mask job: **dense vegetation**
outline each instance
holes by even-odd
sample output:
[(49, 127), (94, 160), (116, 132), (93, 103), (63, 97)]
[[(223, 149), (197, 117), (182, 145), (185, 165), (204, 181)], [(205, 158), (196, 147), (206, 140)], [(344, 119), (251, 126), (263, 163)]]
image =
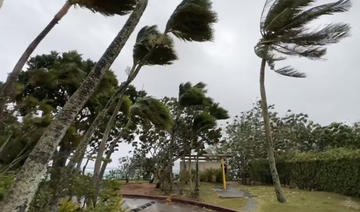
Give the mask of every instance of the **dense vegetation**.
[[(208, 95), (206, 83), (185, 82), (179, 85), (176, 97), (164, 97), (157, 99), (131, 85), (146, 66), (158, 66), (171, 65), (179, 59), (176, 53), (175, 39), (191, 42), (211, 41), (214, 37), (212, 25), (217, 22), (217, 14), (213, 11), (211, 0), (183, 0), (169, 17), (162, 31), (157, 25), (143, 26), (138, 33), (133, 47), (132, 66), (126, 71), (127, 77), (120, 83), (110, 68), (136, 28), (148, 4), (148, 0), (99, 1), (89, 0), (68, 0), (49, 24), (28, 47), (5, 82), (0, 84), (0, 211), (88, 211), (123, 211), (119, 188), (122, 184), (116, 179), (145, 179), (155, 183), (166, 195), (176, 191), (182, 194), (187, 187), (192, 198), (200, 199), (200, 182), (222, 182), (222, 170), (211, 169), (199, 174), (199, 156), (216, 153), (231, 155), (227, 161), (231, 165), (230, 178), (248, 183), (253, 180), (274, 185), (278, 202), (287, 202), (281, 185), (295, 186), (302, 189), (331, 191), (360, 197), (359, 179), (360, 122), (350, 125), (336, 122), (324, 127), (311, 121), (306, 114), (295, 114), (289, 111), (282, 117), (277, 114), (273, 105), (268, 106), (265, 88), (265, 66), (284, 76), (302, 78), (306, 75), (288, 66), (277, 70), (275, 66), (278, 60), (285, 60), (287, 56), (297, 56), (313, 59), (320, 59), (326, 54), (326, 45), (338, 42), (349, 35), (350, 27), (346, 24), (329, 24), (317, 30), (312, 30), (308, 24), (321, 16), (348, 11), (351, 5), (349, 0), (339, 0), (333, 3), (314, 6), (314, 0), (266, 0), (260, 23), (261, 37), (255, 48), (256, 55), (261, 59), (260, 80), (261, 101), (257, 102), (251, 110), (244, 112), (227, 123), (225, 130), (219, 127), (219, 121), (230, 119), (227, 109)], [(55, 51), (31, 57), (33, 51), (41, 41), (74, 4), (108, 16), (130, 14), (124, 25), (98, 61), (86, 60), (76, 51), (60, 53)], [(133, 145), (132, 156), (120, 159), (120, 169), (105, 175), (108, 165), (121, 142)], [(196, 169), (184, 163), (185, 167), (181, 176), (175, 176), (171, 170), (176, 161), (192, 155)], [(91, 175), (85, 172), (90, 160), (95, 164)]]

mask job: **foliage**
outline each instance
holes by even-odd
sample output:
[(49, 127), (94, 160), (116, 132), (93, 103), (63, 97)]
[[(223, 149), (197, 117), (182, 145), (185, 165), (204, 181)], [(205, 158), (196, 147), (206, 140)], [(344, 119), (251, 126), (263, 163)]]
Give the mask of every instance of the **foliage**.
[(118, 15), (125, 15), (129, 13), (134, 9), (137, 2), (136, 0), (120, 0), (122, 1), (114, 0), (100, 0), (102, 1), (94, 0), (70, 0), (70, 2), (73, 2), (82, 7), (85, 7), (89, 9), (94, 12), (99, 12), (104, 15), (109, 16), (117, 14)]
[(6, 174), (8, 175), (2, 174), (0, 174), (0, 202), (3, 199), (13, 182), (15, 178), (15, 176), (14, 175)]
[(135, 116), (139, 116), (152, 122), (158, 128), (170, 131), (172, 129), (173, 125), (173, 120), (171, 116), (170, 117), (170, 112), (168, 108), (163, 104), (159, 101), (151, 97), (145, 97), (137, 100), (137, 102), (131, 106), (130, 111), (130, 115), (133, 120)]
[[(321, 152), (340, 147), (358, 149), (360, 148), (360, 141), (358, 124), (348, 125), (341, 123), (333, 123), (326, 126), (322, 126), (310, 120), (306, 114), (300, 113), (294, 113), (290, 110), (283, 116), (279, 116), (274, 110), (276, 106), (272, 105), (269, 108), (270, 125), (273, 131), (272, 134), (276, 155), (280, 156), (290, 151), (313, 152)], [(243, 112), (227, 125), (226, 130), (226, 142), (217, 148), (217, 152), (226, 153), (232, 155), (229, 161), (232, 168), (230, 171), (231, 175), (238, 179), (248, 176), (248, 163), (255, 159), (266, 159), (266, 153), (264, 147), (264, 139), (262, 131), (263, 129), (262, 124), (263, 122), (259, 102), (250, 110)]]
[[(360, 150), (341, 149), (334, 149), (326, 152), (316, 153), (293, 153), (280, 158), (278, 165), (279, 174), (284, 183), (295, 185), (302, 189), (325, 191), (333, 192), (360, 197), (360, 188), (358, 182), (360, 179), (360, 169), (359, 165), (360, 161)], [(269, 178), (271, 179), (267, 164), (265, 161), (254, 161), (250, 166), (250, 172), (253, 179), (258, 180), (264, 183), (269, 183)]]
[(165, 31), (173, 33), (176, 36), (184, 40), (191, 41), (210, 41), (213, 37), (213, 31), (211, 25), (217, 21), (216, 13), (211, 10), (211, 2), (208, 0), (183, 0), (181, 4), (179, 4), (168, 21)]
[(156, 25), (151, 26), (146, 26), (141, 29), (138, 34), (137, 37), (133, 52), (134, 63), (142, 63), (146, 65), (168, 65), (173, 63), (171, 62), (177, 59), (177, 57), (174, 48), (173, 40), (166, 34), (163, 34), (159, 32)]
[(310, 22), (324, 15), (330, 15), (347, 11), (351, 6), (350, 0), (339, 0), (335, 2), (311, 7), (314, 0), (301, 0), (297, 1), (287, 0), (267, 0), (261, 18), (260, 29), (262, 37), (256, 46), (255, 51), (259, 57), (267, 61), (271, 69), (280, 74), (285, 76), (302, 78), (306, 75), (297, 71), (290, 66), (283, 67), (275, 70), (275, 62), (281, 60), (285, 60), (287, 56), (297, 56), (312, 59), (321, 59), (326, 53), (325, 45), (339, 42), (343, 38), (349, 35), (350, 25), (340, 23), (336, 24), (329, 24), (312, 31), (309, 26)]
[(216, 182), (217, 183), (221, 183), (223, 182), (222, 175), (222, 170), (220, 169), (208, 169), (200, 173), (200, 181), (203, 182), (208, 182), (212, 183)]
[(73, 202), (68, 200), (63, 199), (60, 204), (59, 208), (59, 212), (74, 212), (79, 211), (79, 206)]

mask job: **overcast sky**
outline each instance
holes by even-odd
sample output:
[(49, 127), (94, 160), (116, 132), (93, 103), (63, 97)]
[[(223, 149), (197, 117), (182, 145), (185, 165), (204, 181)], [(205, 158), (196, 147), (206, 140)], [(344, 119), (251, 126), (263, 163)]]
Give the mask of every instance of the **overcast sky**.
[[(214, 0), (213, 7), (218, 14), (218, 23), (214, 25), (215, 33), (215, 38), (213, 42), (200, 43), (192, 43), (180, 41), (174, 38), (176, 42), (176, 49), (179, 59), (173, 65), (145, 67), (133, 84), (139, 89), (145, 89), (149, 94), (160, 98), (164, 96), (176, 96), (179, 83), (190, 81), (194, 83), (201, 81), (208, 85), (208, 94), (228, 110), (232, 116), (251, 108), (253, 103), (259, 98), (259, 73), (260, 59), (255, 55), (253, 48), (260, 36), (259, 29), (259, 20), (264, 0)], [(268, 72), (266, 82), (269, 104), (276, 104), (276, 110), (282, 114), (288, 109), (298, 113), (308, 113), (311, 119), (322, 124), (328, 124), (335, 121), (350, 123), (360, 121), (360, 71), (359, 66), (356, 62), (360, 60), (360, 0), (353, 0), (353, 8), (347, 13), (324, 17), (313, 24), (317, 26), (331, 22), (342, 22), (349, 23), (352, 27), (351, 37), (347, 38), (338, 44), (329, 46), (326, 60), (314, 61), (298, 58), (289, 60), (286, 62), (307, 73), (308, 77), (304, 79), (294, 79), (281, 76), (273, 72)], [(69, 12), (41, 43), (33, 55), (40, 54), (46, 54), (53, 50), (61, 52), (72, 50), (76, 50), (85, 57), (97, 61), (112, 40), (121, 28), (127, 17), (105, 17), (99, 14), (95, 14), (86, 9), (76, 7), (71, 8)], [(0, 80), (4, 81), (18, 59), (27, 46), (52, 18), (61, 7), (65, 1), (61, 0), (5, 0), (0, 12)], [(162, 32), (168, 18), (181, 0), (149, 0), (149, 5), (136, 30), (111, 68), (116, 74), (120, 82), (125, 79), (124, 69), (132, 64), (132, 48), (138, 31), (145, 25), (158, 25)], [(329, 0), (318, 0), (318, 3), (325, 3)]]

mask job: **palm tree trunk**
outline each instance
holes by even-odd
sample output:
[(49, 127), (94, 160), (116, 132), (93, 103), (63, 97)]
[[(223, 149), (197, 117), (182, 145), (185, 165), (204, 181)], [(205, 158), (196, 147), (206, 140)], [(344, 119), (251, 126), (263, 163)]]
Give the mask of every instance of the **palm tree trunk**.
[(261, 100), (261, 104), (262, 114), (264, 122), (265, 138), (266, 147), (268, 158), (269, 165), (272, 178), (275, 190), (275, 191), (278, 201), (282, 203), (286, 202), (286, 200), (282, 190), (280, 181), (278, 173), (276, 166), (276, 163), (274, 154), (273, 143), (271, 133), (270, 123), (268, 111), (267, 101), (265, 87), (265, 72), (266, 60), (262, 59), (260, 74), (260, 86)]
[(3, 4), (3, 0), (0, 0), (0, 8), (1, 8)]
[(120, 85), (118, 89), (113, 96), (112, 96), (103, 109), (96, 117), (80, 141), (77, 147), (73, 156), (70, 160), (68, 166), (71, 169), (73, 169), (74, 165), (77, 164), (77, 171), (79, 166), (81, 168), (81, 164), (86, 151), (87, 146), (89, 143), (92, 136), (97, 128), (103, 123), (106, 116), (110, 108), (114, 107), (117, 102), (119, 98), (119, 93), (125, 92), (126, 88), (127, 88), (128, 84), (125, 82)]
[(43, 134), (36, 145), (18, 174), (12, 187), (5, 198), (0, 204), (0, 211), (9, 211), (14, 212), (27, 210), (41, 181), (43, 176), (45, 175), (48, 163), (52, 157), (58, 145), (64, 136), (67, 130), (79, 112), (93, 93), (106, 72), (110, 67), (122, 49), (137, 25), (147, 5), (148, 0), (140, 0), (137, 5), (134, 11), (130, 16), (123, 28), (116, 37), (93, 69), (77, 90), (70, 98), (65, 105), (62, 111), (57, 115)]
[(15, 95), (15, 83), (22, 69), (32, 53), (39, 44), (45, 37), (54, 27), (66, 14), (72, 5), (68, 0), (64, 5), (45, 28), (32, 42), (27, 48), (18, 61), (12, 71), (9, 75), (5, 83), (0, 89), (0, 117), (2, 117), (2, 114), (6, 108), (5, 107), (6, 104), (9, 99), (13, 99)]

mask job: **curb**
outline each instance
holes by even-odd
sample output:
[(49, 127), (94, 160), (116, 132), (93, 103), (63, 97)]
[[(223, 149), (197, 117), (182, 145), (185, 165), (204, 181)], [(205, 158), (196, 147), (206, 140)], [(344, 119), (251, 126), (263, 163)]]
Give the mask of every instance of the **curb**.
[(220, 207), (220, 206), (210, 204), (196, 201), (191, 200), (187, 200), (178, 198), (174, 198), (165, 196), (151, 196), (147, 195), (129, 194), (121, 194), (123, 197), (132, 198), (148, 199), (155, 200), (171, 200), (171, 202), (179, 203), (184, 204), (193, 205), (199, 207), (205, 208), (217, 211), (218, 212), (240, 212), (240, 211), (232, 209)]

